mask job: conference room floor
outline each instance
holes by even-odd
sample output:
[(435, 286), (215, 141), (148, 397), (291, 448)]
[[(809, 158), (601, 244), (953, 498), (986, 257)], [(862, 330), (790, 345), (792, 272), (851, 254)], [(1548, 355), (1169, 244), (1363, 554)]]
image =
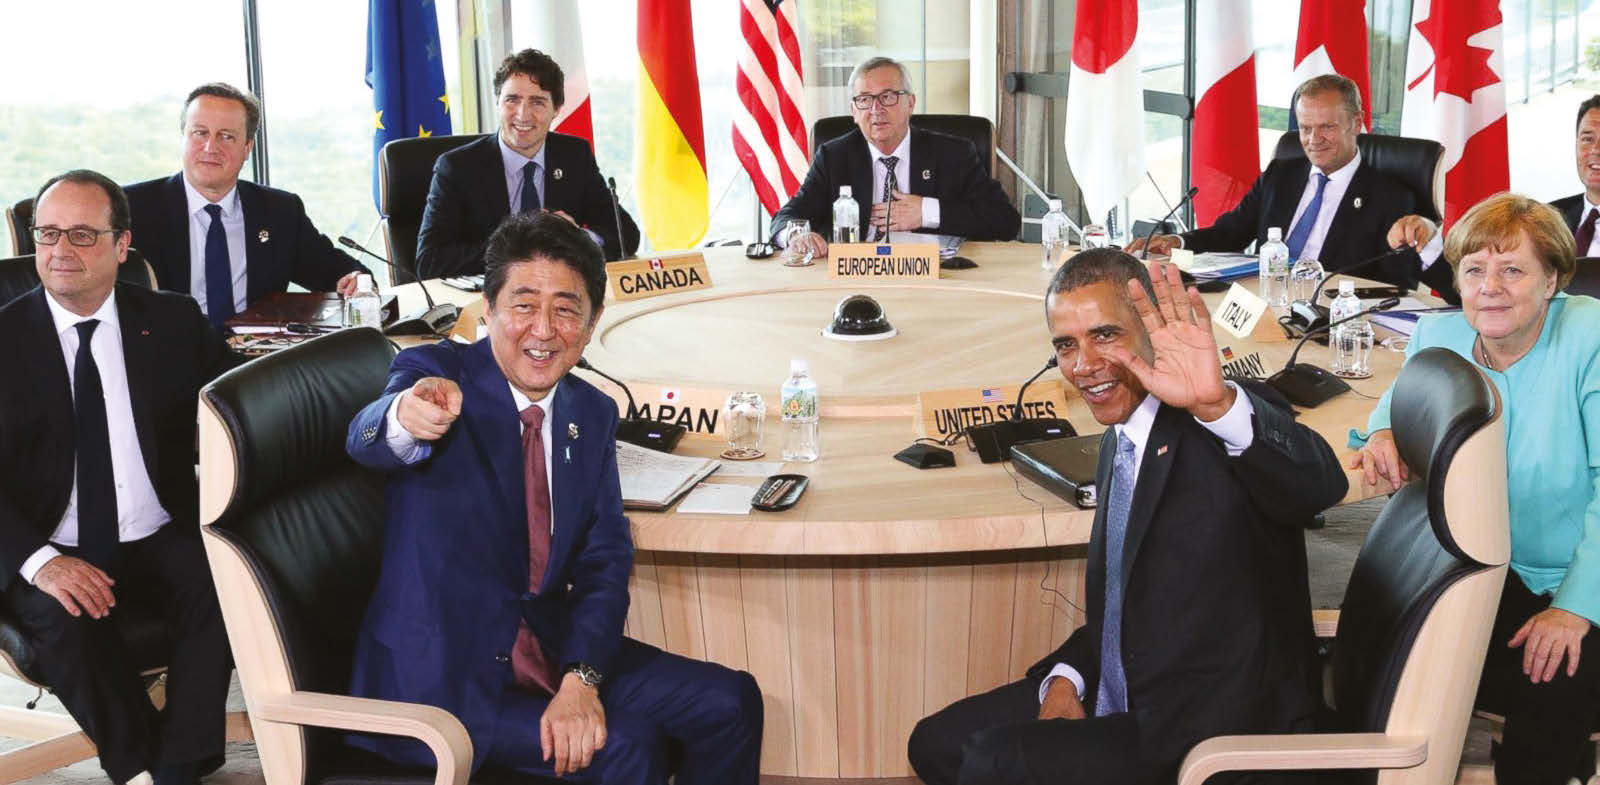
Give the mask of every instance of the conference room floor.
[[(1312, 601), (1318, 607), (1332, 607), (1338, 604), (1357, 552), (1368, 528), (1382, 506), (1384, 499), (1373, 499), (1328, 510), (1326, 528), (1308, 533), (1307, 542), (1309, 562), (1315, 566), (1312, 577)], [(253, 785), (264, 782), (253, 742), (229, 744), (225, 767), (204, 780), (207, 785)], [(1490, 742), (1487, 726), (1475, 719), (1461, 758), (1465, 769), (1457, 783), (1493, 783), (1487, 768)], [(39, 785), (76, 785), (80, 783), (105, 783), (105, 776), (94, 759), (30, 780)], [(859, 780), (810, 780), (802, 778), (763, 776), (763, 785), (798, 785), (823, 781), (833, 785), (856, 783), (879, 785), (914, 785), (915, 778)], [(34, 697), (34, 692), (18, 681), (0, 679), (0, 705), (20, 706)], [(228, 710), (237, 711), (246, 708), (236, 677), (229, 694)], [(59, 702), (47, 694), (40, 702), (37, 710), (63, 712)], [(19, 740), (0, 739), (0, 751), (22, 746)]]

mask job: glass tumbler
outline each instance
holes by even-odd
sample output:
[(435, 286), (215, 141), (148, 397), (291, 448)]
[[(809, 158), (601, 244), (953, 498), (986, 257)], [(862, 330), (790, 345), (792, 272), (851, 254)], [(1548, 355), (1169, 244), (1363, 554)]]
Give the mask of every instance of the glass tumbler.
[(733, 460), (750, 460), (763, 457), (764, 453), (761, 448), (766, 410), (765, 403), (758, 393), (749, 391), (731, 393), (725, 402), (724, 411), (728, 446), (721, 456)]

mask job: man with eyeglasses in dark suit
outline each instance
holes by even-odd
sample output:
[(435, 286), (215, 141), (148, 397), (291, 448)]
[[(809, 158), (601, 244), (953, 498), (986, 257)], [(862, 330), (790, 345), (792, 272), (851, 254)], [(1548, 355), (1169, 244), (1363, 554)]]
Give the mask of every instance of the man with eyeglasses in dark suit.
[(773, 240), (787, 246), (789, 222), (808, 219), (814, 232), (792, 240), (809, 246), (816, 257), (825, 256), (833, 227), (832, 204), (840, 195), (840, 186), (848, 186), (859, 207), (859, 238), (866, 242), (899, 232), (920, 232), (962, 237), (973, 240), (1010, 240), (1016, 238), (1021, 226), (1020, 214), (997, 182), (985, 172), (976, 147), (966, 139), (910, 127), (910, 119), (917, 102), (908, 71), (901, 63), (886, 57), (874, 57), (857, 66), (850, 78), (852, 114), (858, 129), (819, 146), (804, 184), (772, 219)]

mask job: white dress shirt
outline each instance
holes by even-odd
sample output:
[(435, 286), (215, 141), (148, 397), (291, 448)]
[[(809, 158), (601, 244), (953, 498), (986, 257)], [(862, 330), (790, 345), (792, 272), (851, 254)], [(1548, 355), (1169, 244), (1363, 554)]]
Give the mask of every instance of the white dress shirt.
[[(80, 317), (61, 306), (47, 291), (45, 296), (64, 356), (70, 389), (75, 382), (75, 366), (79, 343), (78, 323), (90, 319), (100, 320), (91, 338), (90, 351), (100, 375), (107, 421), (118, 518), (119, 542), (130, 542), (148, 537), (170, 521), (169, 513), (162, 507), (147, 471), (137, 434), (129, 391), (114, 290), (95, 313), (87, 317)], [(78, 509), (78, 483), (75, 475), (66, 510), (49, 539), (53, 544), (74, 547), (79, 543)], [(26, 559), (18, 572), (31, 585), (38, 569), (61, 553), (56, 547), (48, 543)]]
[[(217, 203), (222, 209), (222, 224), (226, 236), (235, 313), (244, 312), (247, 304), (247, 259), (244, 217), (235, 184)], [(212, 218), (204, 208), (212, 203), (188, 182), (186, 176), (184, 180), (189, 225), (190, 267), (190, 292), (202, 310), (209, 315), (205, 258), (206, 241)]]
[[(1229, 456), (1235, 458), (1251, 446), (1254, 436), (1252, 419), (1254, 414), (1253, 402), (1234, 382), (1224, 382), (1236, 392), (1236, 401), (1223, 416), (1213, 422), (1195, 421), (1222, 440)], [(1135, 490), (1145, 451), (1161, 402), (1153, 395), (1148, 395), (1125, 423), (1114, 425), (1112, 429), (1120, 435), (1125, 435), (1133, 445)], [(1085, 682), (1079, 671), (1064, 663), (1057, 663), (1041, 683), (1039, 697), (1042, 705), (1052, 681), (1057, 678), (1067, 678), (1075, 687), (1082, 702), (1087, 703), (1092, 699), (1085, 695)], [(1110, 489), (1101, 489), (1100, 499), (1111, 499)]]
[[(416, 438), (399, 423), (397, 411), (402, 397), (412, 394), (408, 389), (395, 397), (386, 415), (385, 441), (395, 456), (405, 464), (415, 464), (431, 454), (432, 443)], [(554, 487), (553, 483), (552, 432), (553, 413), (551, 408), (559, 382), (540, 401), (532, 401), (514, 386), (507, 382), (515, 405), (519, 413), (529, 406), (537, 406), (545, 411), (541, 427), (541, 439), (545, 456), (545, 467), (547, 486), (551, 491), (552, 501), (552, 533), (554, 524), (553, 507)], [(519, 418), (519, 439), (525, 429)]]
[[(546, 193), (546, 182), (549, 175), (545, 162), (546, 145), (542, 144), (532, 157), (524, 156), (508, 146), (497, 133), (497, 143), (501, 153), (511, 215), (522, 212), (522, 189), (524, 178), (523, 170), (527, 163), (534, 162), (537, 179), (534, 184), (542, 208), (549, 209)], [(586, 227), (580, 227), (591, 239), (597, 245), (603, 248), (604, 244), (599, 234)]]
[[(912, 170), (910, 154), (910, 131), (891, 153), (885, 154), (868, 141), (869, 158), (873, 179), (872, 193), (866, 195), (872, 205), (883, 202), (884, 188), (887, 178), (887, 167), (881, 160), (892, 155), (898, 159), (894, 168), (897, 188), (901, 193), (910, 193), (911, 174)], [(937, 198), (924, 196), (922, 200), (922, 229), (937, 229), (940, 221), (940, 204)], [(869, 229), (869, 236), (876, 236), (876, 229)], [(870, 222), (870, 213), (865, 217)]]

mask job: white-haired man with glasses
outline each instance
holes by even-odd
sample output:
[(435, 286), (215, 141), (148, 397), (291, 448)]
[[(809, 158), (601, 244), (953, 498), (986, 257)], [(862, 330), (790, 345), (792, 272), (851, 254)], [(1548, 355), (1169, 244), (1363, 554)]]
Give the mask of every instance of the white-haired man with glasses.
[(814, 231), (793, 241), (810, 245), (814, 255), (825, 256), (832, 233), (832, 205), (846, 185), (859, 206), (859, 236), (864, 242), (878, 239), (886, 233), (917, 232), (956, 236), (974, 240), (1008, 240), (1016, 238), (1021, 226), (1020, 214), (1002, 188), (984, 169), (979, 152), (970, 141), (941, 133), (911, 128), (910, 121), (917, 99), (906, 67), (888, 57), (874, 57), (857, 66), (849, 80), (851, 112), (858, 129), (819, 146), (804, 184), (774, 217), (771, 225), (775, 243), (786, 244), (788, 223), (807, 219)]

